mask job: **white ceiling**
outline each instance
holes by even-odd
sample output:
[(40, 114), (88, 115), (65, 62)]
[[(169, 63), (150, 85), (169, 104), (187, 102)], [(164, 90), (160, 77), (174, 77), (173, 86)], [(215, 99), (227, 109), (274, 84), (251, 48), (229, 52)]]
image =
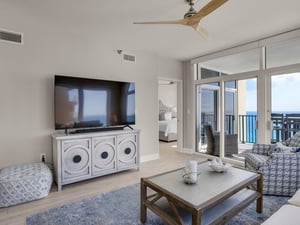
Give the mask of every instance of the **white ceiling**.
[[(134, 25), (133, 22), (144, 21), (171, 20), (181, 19), (188, 9), (188, 5), (182, 0), (67, 0), (28, 0), (24, 1), (16, 0), (10, 0), (20, 7), (27, 7), (27, 9), (39, 11), (39, 13), (60, 19), (65, 23), (74, 26), (100, 30), (103, 35), (109, 36), (116, 44), (118, 48), (124, 49), (132, 53), (135, 51), (144, 51), (155, 54), (180, 60), (185, 60), (234, 46), (252, 41), (290, 30), (300, 27), (300, 0), (230, 0), (218, 9), (203, 19), (200, 23), (208, 32), (209, 35), (207, 40), (203, 39), (199, 34), (189, 27), (178, 25)], [(208, 0), (198, 0), (194, 6), (197, 11), (210, 1)]]

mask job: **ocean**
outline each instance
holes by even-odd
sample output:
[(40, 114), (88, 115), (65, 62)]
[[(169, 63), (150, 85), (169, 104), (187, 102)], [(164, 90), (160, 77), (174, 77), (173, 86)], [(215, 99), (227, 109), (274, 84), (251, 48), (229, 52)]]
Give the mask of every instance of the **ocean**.
[[(240, 125), (241, 126), (239, 130), (240, 130), (241, 141), (244, 142), (252, 143), (256, 143), (257, 137), (256, 123), (257, 117), (257, 112), (253, 111), (247, 111), (246, 114), (246, 124), (245, 122), (246, 127), (243, 127)], [(271, 142), (275, 142), (282, 141), (286, 139), (288, 138), (284, 136), (288, 136), (292, 135), (284, 131), (284, 126), (286, 125), (278, 123), (276, 125), (278, 129), (273, 129), (271, 135)], [(298, 111), (274, 111), (271, 113), (282, 114), (283, 114), (284, 117), (289, 114), (299, 114), (299, 121), (300, 119), (300, 112)], [(245, 131), (243, 135), (243, 130), (247, 130)], [(284, 132), (286, 133), (281, 133)]]

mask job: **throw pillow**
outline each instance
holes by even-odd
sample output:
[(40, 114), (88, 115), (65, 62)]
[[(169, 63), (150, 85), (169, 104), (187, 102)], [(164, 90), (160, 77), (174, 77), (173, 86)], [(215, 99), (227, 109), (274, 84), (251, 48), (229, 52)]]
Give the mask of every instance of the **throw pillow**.
[(292, 198), (288, 200), (289, 203), (300, 207), (300, 188), (292, 197)]
[(283, 145), (281, 142), (277, 142), (275, 147), (274, 150), (275, 153), (296, 153), (300, 151), (300, 147), (292, 147)]
[(252, 148), (252, 153), (254, 153), (264, 155), (269, 155), (271, 150), (271, 145), (269, 144), (254, 144)]
[(289, 146), (291, 141), (291, 138), (289, 138), (284, 141), (282, 141), (282, 144), (286, 146)]
[(289, 146), (294, 147), (300, 147), (300, 131), (296, 132), (298, 133), (295, 133), (293, 137), (292, 136), (290, 142)]
[(172, 120), (172, 113), (171, 112), (167, 112), (164, 114), (165, 120)]

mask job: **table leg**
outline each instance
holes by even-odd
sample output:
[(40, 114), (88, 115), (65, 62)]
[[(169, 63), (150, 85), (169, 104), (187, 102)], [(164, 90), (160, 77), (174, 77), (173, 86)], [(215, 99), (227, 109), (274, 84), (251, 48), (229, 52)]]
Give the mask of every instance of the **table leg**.
[(140, 191), (141, 194), (140, 199), (140, 219), (142, 223), (145, 223), (147, 219), (147, 209), (145, 204), (144, 203), (146, 202), (147, 194), (147, 188), (145, 184), (144, 183), (143, 178), (141, 178)]
[(256, 204), (256, 210), (258, 213), (262, 213), (263, 209), (263, 176), (264, 175), (260, 174), (260, 178), (261, 179), (257, 180), (257, 190), (260, 194), (260, 197), (257, 199)]
[(193, 211), (192, 214), (192, 224), (195, 225), (201, 225), (201, 213), (200, 212), (196, 210), (197, 211)]

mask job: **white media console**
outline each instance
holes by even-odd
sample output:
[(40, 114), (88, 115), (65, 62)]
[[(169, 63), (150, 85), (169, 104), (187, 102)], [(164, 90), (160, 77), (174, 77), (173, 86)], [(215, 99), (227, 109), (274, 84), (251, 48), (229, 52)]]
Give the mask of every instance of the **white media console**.
[(121, 171), (131, 169), (139, 169), (140, 158), (139, 153), (139, 136), (140, 130), (119, 130), (117, 131), (107, 131), (91, 133), (71, 134), (72, 135), (60, 134), (56, 134), (52, 135), (53, 149), (53, 154), (54, 176), (59, 192), (63, 185), (72, 183)]

